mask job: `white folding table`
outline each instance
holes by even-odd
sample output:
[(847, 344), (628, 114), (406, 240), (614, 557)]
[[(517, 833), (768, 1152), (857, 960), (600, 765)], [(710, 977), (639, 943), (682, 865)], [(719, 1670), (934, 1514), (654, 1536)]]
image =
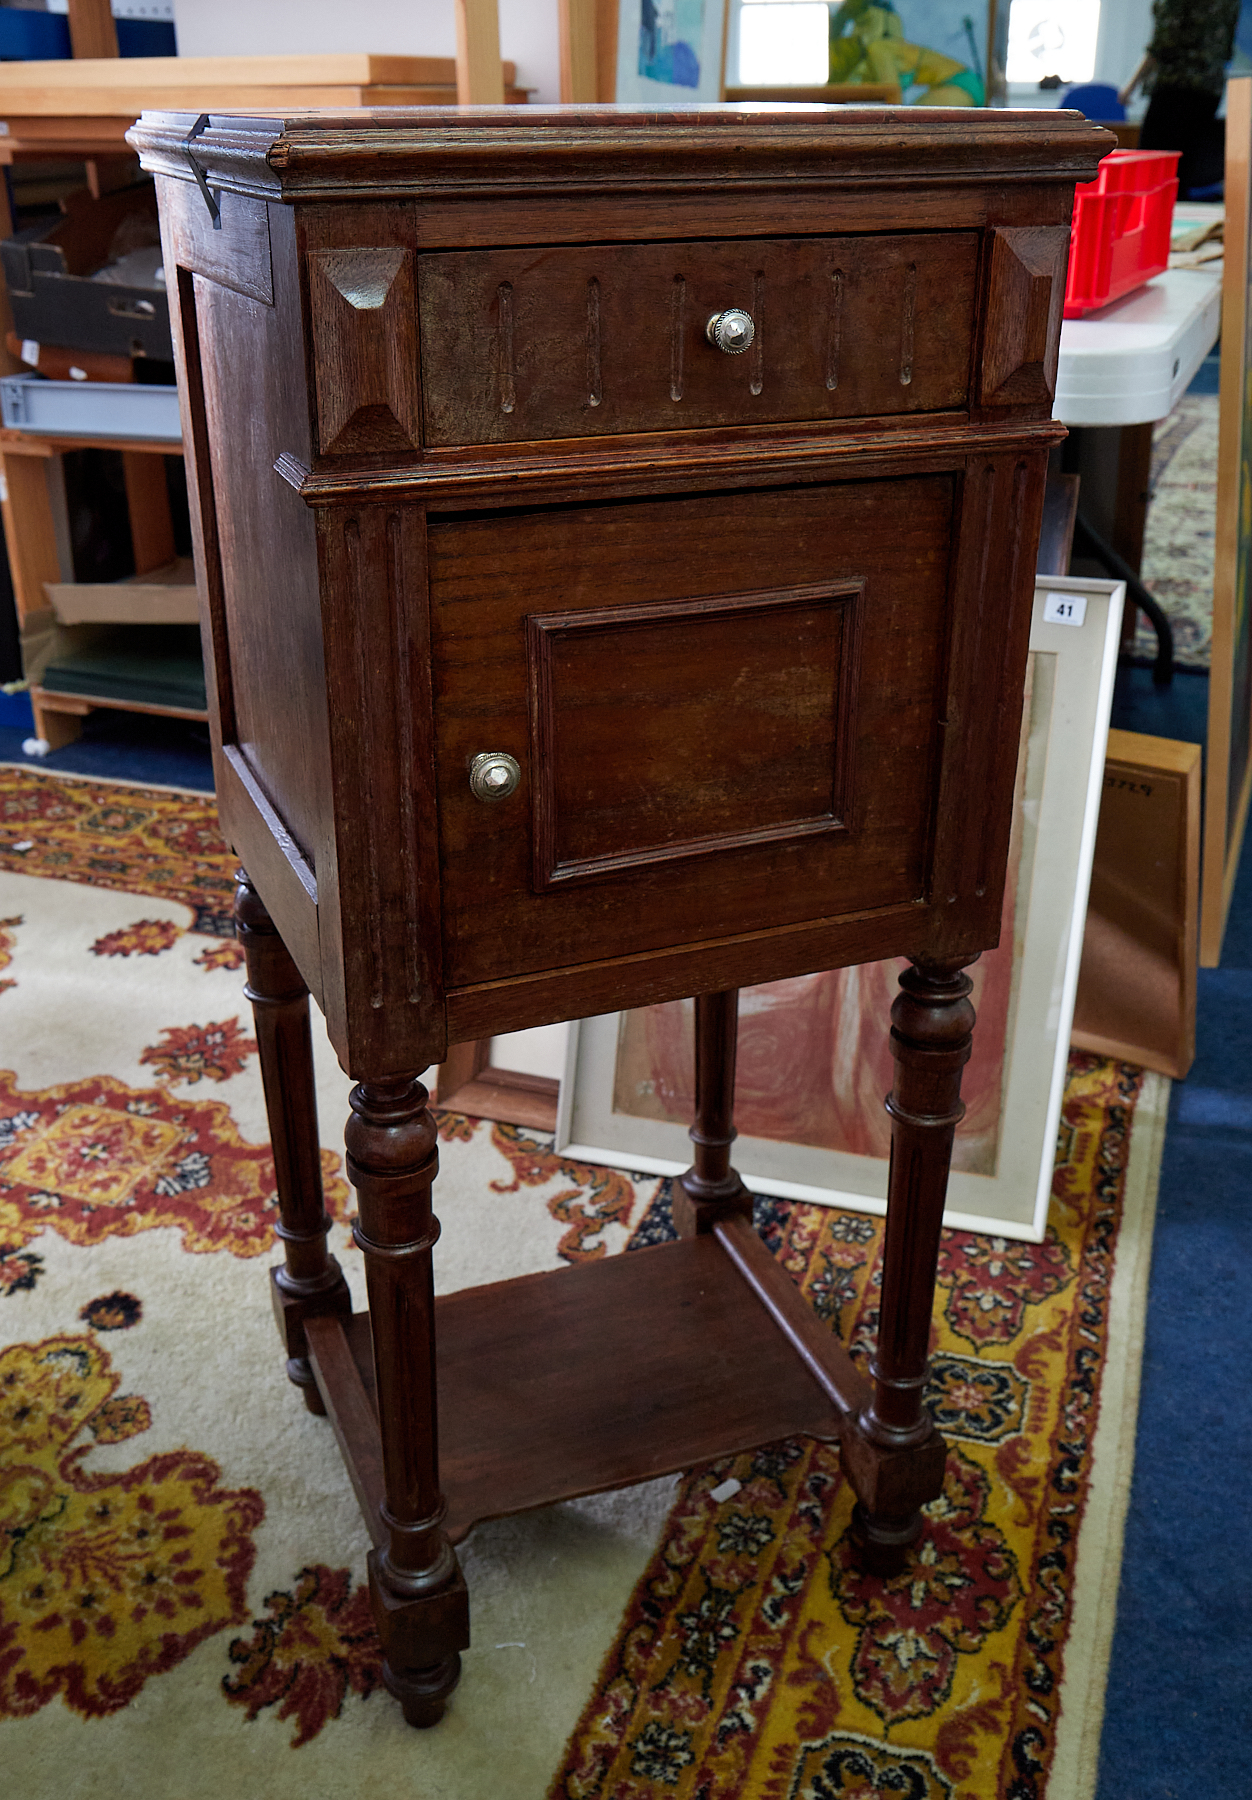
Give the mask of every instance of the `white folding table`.
[(1135, 605), (1149, 613), (1161, 644), (1154, 676), (1158, 683), (1172, 678), (1172, 636), (1163, 612), (1138, 577), (1150, 483), (1152, 426), (1172, 411), (1220, 335), (1222, 274), (1220, 263), (1199, 269), (1169, 269), (1126, 297), (1082, 318), (1062, 323), (1054, 416), (1073, 428), (1083, 428), (1082, 443), (1066, 446), (1065, 466), (1082, 477), (1076, 541), (1094, 553), (1110, 575), (1128, 582), (1127, 637), (1132, 634)]
[(1062, 325), (1054, 416), (1071, 426), (1117, 427), (1159, 421), (1169, 414), (1219, 337), (1221, 300), (1221, 267), (1168, 270), (1125, 298), (1080, 319), (1066, 320)]

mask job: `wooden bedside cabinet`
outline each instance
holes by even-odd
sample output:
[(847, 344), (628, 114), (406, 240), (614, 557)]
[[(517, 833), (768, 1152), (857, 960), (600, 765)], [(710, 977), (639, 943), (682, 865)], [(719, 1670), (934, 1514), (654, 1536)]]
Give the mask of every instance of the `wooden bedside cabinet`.
[[(821, 108), (378, 112), (274, 118), (147, 113), (130, 138), (158, 179), (192, 482), (222, 824), (248, 870), (237, 904), (272, 1130), (285, 1262), (272, 1279), (291, 1378), (332, 1422), (374, 1539), (369, 1578), (390, 1687), (415, 1725), (440, 1717), (468, 1639), (468, 1605), (453, 1546), (477, 1520), (650, 1477), (797, 1433), (840, 1440), (867, 1557), (884, 1567), (904, 1554), (941, 1482), (945, 1450), (921, 1402), (946, 1171), (973, 1019), (963, 968), (998, 937), (1044, 476), (1072, 196), (1114, 140), (1074, 114)], [(695, 1164), (677, 1190), (678, 1243), (433, 1300), (435, 1130), (417, 1074), (462, 1040), (697, 993)], [(893, 1154), (878, 1353), (863, 1375), (752, 1233), (751, 1200), (729, 1164), (738, 986), (899, 953), (913, 959), (894, 1009)], [(311, 989), (355, 1088), (346, 1139), (371, 1311), (355, 1318), (325, 1236), (306, 1006)]]

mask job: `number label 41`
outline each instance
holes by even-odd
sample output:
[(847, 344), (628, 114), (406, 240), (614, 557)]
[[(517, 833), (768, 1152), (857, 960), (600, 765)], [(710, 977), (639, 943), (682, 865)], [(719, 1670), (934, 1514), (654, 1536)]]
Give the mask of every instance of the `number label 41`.
[(1055, 592), (1049, 592), (1046, 597), (1043, 614), (1043, 622), (1080, 627), (1084, 624), (1087, 605), (1086, 595)]

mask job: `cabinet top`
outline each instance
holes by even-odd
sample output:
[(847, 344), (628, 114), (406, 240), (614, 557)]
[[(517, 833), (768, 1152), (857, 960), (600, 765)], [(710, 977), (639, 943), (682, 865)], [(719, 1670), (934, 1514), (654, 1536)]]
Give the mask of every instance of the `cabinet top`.
[(271, 200), (434, 195), (502, 195), (541, 186), (566, 192), (677, 191), (710, 185), (756, 190), (799, 179), (808, 185), (927, 186), (987, 181), (1073, 182), (1093, 179), (1099, 160), (1115, 146), (1114, 136), (1072, 111), (775, 104), (741, 104), (668, 110), (599, 106), (362, 109), (263, 115), (146, 110), (127, 136), (151, 172)]

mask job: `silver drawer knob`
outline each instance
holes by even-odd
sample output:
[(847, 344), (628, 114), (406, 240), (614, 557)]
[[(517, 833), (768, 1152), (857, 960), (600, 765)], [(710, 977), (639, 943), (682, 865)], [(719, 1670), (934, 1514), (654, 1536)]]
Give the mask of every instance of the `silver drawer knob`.
[(501, 752), (482, 752), (474, 756), (470, 768), (469, 782), (472, 793), (479, 801), (495, 801), (508, 798), (518, 787), (521, 776), (520, 765), (511, 755)]
[(711, 315), (706, 326), (706, 336), (713, 345), (725, 353), (735, 355), (745, 352), (753, 342), (755, 334), (755, 326), (750, 314), (740, 308), (731, 308)]

